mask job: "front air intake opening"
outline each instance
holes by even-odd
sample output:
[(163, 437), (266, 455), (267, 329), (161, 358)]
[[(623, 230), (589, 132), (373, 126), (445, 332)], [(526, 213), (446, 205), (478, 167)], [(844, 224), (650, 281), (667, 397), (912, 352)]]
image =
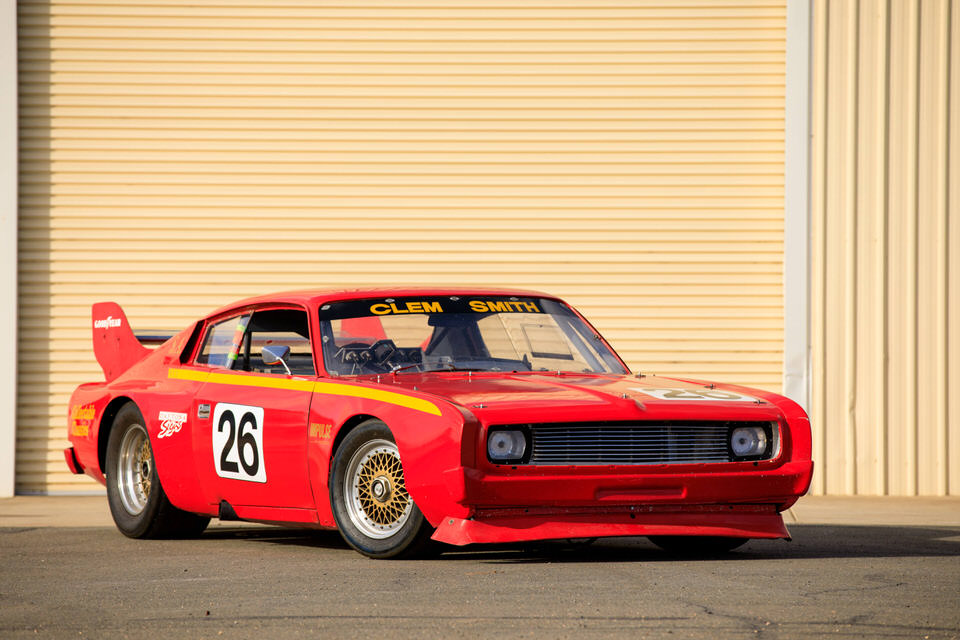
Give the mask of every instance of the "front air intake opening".
[(721, 463), (764, 460), (774, 458), (779, 450), (779, 428), (776, 422), (686, 421), (659, 422), (559, 423), (497, 426), (496, 429), (525, 428), (531, 439), (531, 448), (526, 464), (535, 465), (651, 465)]

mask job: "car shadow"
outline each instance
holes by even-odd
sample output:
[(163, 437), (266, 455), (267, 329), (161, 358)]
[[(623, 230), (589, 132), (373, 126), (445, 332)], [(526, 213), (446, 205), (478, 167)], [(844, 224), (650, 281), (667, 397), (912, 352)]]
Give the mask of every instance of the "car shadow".
[[(684, 560), (691, 561), (730, 561), (735, 560), (877, 558), (920, 557), (947, 557), (960, 556), (960, 527), (793, 525), (791, 529), (793, 540), (752, 540), (730, 552), (708, 553), (676, 553), (664, 551), (645, 538), (619, 538), (601, 539), (588, 546), (575, 547), (560, 541), (535, 545), (526, 545), (518, 550), (515, 546), (510, 555), (502, 555), (498, 560), (518, 563), (553, 562), (626, 562), (633, 561), (654, 562)], [(462, 551), (444, 554), (441, 558), (483, 559), (485, 553), (480, 547), (476, 550), (467, 548)]]
[[(465, 561), (501, 563), (609, 562), (699, 560), (740, 560), (854, 558), (941, 557), (960, 556), (960, 527), (802, 525), (791, 525), (792, 541), (778, 540), (752, 540), (732, 552), (703, 554), (680, 554), (664, 551), (644, 537), (607, 538), (588, 543), (584, 541), (554, 541), (501, 545), (470, 545), (463, 547), (444, 546), (430, 559), (445, 562)], [(354, 553), (336, 531), (318, 531), (265, 526), (261, 527), (219, 527), (207, 531), (202, 537), (209, 540), (240, 539), (274, 544), (313, 547)]]
[(281, 545), (289, 545), (337, 549), (351, 549), (337, 531), (327, 530), (304, 529), (267, 525), (247, 525), (245, 526), (219, 526), (208, 529), (202, 534), (201, 539), (208, 540), (242, 540), (259, 541)]

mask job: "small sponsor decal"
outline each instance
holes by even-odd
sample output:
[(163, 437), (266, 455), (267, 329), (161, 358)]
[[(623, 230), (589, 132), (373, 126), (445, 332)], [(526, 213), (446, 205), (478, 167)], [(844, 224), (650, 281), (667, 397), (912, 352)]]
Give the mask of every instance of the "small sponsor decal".
[(470, 300), (469, 305), (472, 310), (478, 313), (496, 312), (503, 313), (517, 313), (521, 312), (536, 313), (542, 313), (534, 302), (525, 301), (503, 300), (491, 300), (487, 301), (479, 300)]
[(203, 403), (198, 405), (197, 415), (198, 419), (206, 419), (210, 417), (211, 409), (210, 404)]
[(757, 398), (733, 392), (714, 389), (668, 389), (646, 388), (630, 388), (631, 391), (635, 391), (664, 400), (693, 401), (718, 401), (741, 402), (758, 402)]
[(121, 326), (121, 319), (108, 316), (107, 318), (96, 320), (94, 320), (93, 327), (99, 329), (107, 329), (119, 327)]
[(70, 415), (70, 434), (76, 436), (88, 436), (95, 416), (95, 408), (93, 403), (85, 405), (76, 405), (71, 408)]
[(186, 413), (173, 412), (167, 411), (160, 411), (158, 417), (160, 421), (160, 431), (157, 437), (162, 438), (169, 437), (179, 432), (185, 423), (188, 417)]
[(330, 438), (332, 434), (333, 425), (328, 423), (310, 423), (310, 437), (322, 440), (325, 440)]

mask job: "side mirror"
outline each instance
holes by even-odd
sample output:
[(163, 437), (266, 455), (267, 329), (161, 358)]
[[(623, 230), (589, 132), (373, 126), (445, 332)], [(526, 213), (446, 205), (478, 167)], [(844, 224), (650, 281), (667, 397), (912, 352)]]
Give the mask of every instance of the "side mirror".
[(289, 346), (279, 345), (268, 345), (261, 348), (261, 356), (264, 364), (268, 366), (279, 364), (283, 365), (287, 375), (291, 375), (291, 370), (285, 361), (288, 357), (291, 350)]

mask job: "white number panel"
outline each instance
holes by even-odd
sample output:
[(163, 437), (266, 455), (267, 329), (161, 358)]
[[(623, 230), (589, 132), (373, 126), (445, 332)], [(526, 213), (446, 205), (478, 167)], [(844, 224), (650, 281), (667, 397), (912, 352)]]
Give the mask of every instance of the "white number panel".
[(757, 402), (756, 398), (728, 391), (713, 389), (667, 389), (645, 388), (631, 388), (630, 390), (638, 392), (665, 400), (692, 401), (720, 401), (743, 402)]
[(265, 483), (266, 477), (263, 455), (263, 425), (264, 409), (260, 407), (224, 403), (220, 403), (215, 406), (212, 425), (212, 435), (214, 464), (218, 475), (224, 478)]

